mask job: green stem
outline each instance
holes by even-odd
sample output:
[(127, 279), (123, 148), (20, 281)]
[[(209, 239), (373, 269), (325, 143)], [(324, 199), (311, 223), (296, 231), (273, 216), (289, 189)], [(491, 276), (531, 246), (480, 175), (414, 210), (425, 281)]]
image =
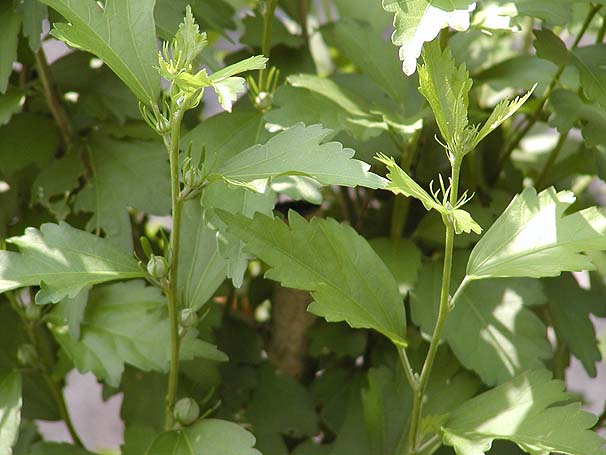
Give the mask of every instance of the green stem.
[(418, 382), (413, 369), (408, 358), (405, 347), (397, 347), (398, 352), (401, 363), (407, 379), (412, 390), (414, 394), (418, 387)]
[[(262, 53), (265, 57), (269, 58), (271, 50), (271, 40), (273, 21), (275, 10), (277, 6), (277, 0), (267, 0), (265, 4), (265, 8), (263, 12), (263, 32)], [(259, 70), (259, 81), (258, 86), (260, 91), (268, 91), (268, 87), (265, 88), (267, 71), (266, 67)]]
[[(440, 295), (440, 301), (438, 315), (427, 355), (421, 371), (416, 392), (414, 393), (406, 451), (405, 454), (412, 454), (417, 446), (417, 439), (421, 414), (422, 402), (429, 380), (446, 320), (451, 307), (450, 294), (450, 287), (455, 233), (453, 223), (447, 222), (446, 229), (443, 272)], [(450, 197), (450, 205), (455, 207), (458, 197), (458, 190), (461, 162), (461, 158), (454, 157), (452, 163), (452, 179)], [(467, 277), (458, 289), (464, 288), (467, 282)]]
[(564, 133), (561, 133), (556, 144), (552, 150), (539, 175), (536, 180), (535, 185), (536, 189), (541, 189), (543, 186), (546, 178), (553, 165), (556, 161), (563, 146), (567, 140), (568, 132)]
[(37, 365), (48, 387), (55, 402), (60, 416), (66, 426), (74, 444), (84, 448), (84, 444), (79, 437), (71, 419), (63, 394), (62, 390), (58, 383), (54, 380), (52, 374), (53, 366), (49, 357), (45, 355), (49, 350), (43, 348), (43, 344), (36, 330), (35, 321), (31, 321), (26, 318), (23, 311), (22, 306), (12, 292), (7, 292), (6, 295), (13, 309), (19, 316), (25, 329), (30, 342), (34, 348), (40, 361)]
[[(499, 161), (497, 169), (501, 170), (506, 162), (522, 140), (532, 128), (540, 118), (547, 101), (558, 82), (567, 64), (560, 66), (551, 81), (539, 103), (535, 109), (530, 115), (525, 125), (509, 142), (504, 152)], [(600, 9), (602, 5), (592, 5), (588, 14), (572, 45), (572, 49), (576, 49), (596, 14)]]
[(55, 87), (44, 51), (43, 52), (42, 46), (35, 56), (37, 71), (43, 86), (45, 96), (50, 110), (60, 131), (65, 144), (69, 146), (74, 142), (75, 136), (68, 114), (61, 102)]
[(173, 411), (177, 393), (179, 370), (179, 355), (180, 343), (178, 330), (179, 326), (178, 277), (178, 265), (179, 257), (182, 204), (180, 196), (179, 153), (180, 143), (180, 129), (184, 113), (183, 109), (177, 109), (171, 120), (170, 136), (164, 138), (169, 154), (171, 182), (172, 228), (170, 242), (170, 259), (168, 287), (166, 291), (168, 303), (168, 313), (170, 336), (170, 351), (169, 372), (165, 414), (165, 429), (170, 430), (174, 425)]

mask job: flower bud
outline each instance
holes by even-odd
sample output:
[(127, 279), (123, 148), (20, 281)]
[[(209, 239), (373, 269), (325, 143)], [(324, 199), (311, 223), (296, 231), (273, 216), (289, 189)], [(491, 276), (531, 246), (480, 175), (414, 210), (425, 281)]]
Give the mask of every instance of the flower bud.
[(257, 108), (263, 111), (267, 110), (271, 108), (273, 104), (273, 96), (271, 93), (262, 91), (255, 98), (255, 104)]
[(162, 279), (166, 277), (168, 273), (168, 268), (169, 268), (167, 260), (162, 256), (152, 255), (149, 260), (147, 264), (147, 270), (149, 274), (153, 277), (157, 279)]
[(198, 419), (200, 412), (199, 406), (196, 401), (191, 398), (182, 398), (175, 404), (174, 411), (174, 416), (177, 421), (181, 424), (185, 426), (190, 425)]
[(199, 319), (196, 311), (190, 308), (186, 308), (181, 311), (180, 318), (180, 326), (187, 328), (195, 327), (199, 324)]
[(17, 361), (19, 365), (26, 367), (35, 365), (37, 361), (38, 357), (37, 353), (33, 345), (29, 344), (23, 344), (18, 347), (17, 353)]
[(193, 189), (201, 185), (203, 181), (203, 177), (200, 169), (195, 167), (191, 167), (185, 170), (183, 176), (184, 182), (186, 186)]

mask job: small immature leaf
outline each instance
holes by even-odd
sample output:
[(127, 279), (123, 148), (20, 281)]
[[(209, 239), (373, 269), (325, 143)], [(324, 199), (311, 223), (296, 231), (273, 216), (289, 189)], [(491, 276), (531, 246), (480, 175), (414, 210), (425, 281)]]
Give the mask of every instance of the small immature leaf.
[(581, 410), (581, 403), (561, 404), (569, 401), (571, 396), (565, 392), (563, 382), (551, 379), (551, 372), (546, 370), (535, 370), (523, 374), (464, 403), (449, 416), (442, 429), (444, 443), (454, 447), (458, 455), (481, 455), (489, 451), (494, 440), (501, 439), (514, 442), (523, 450), (533, 455), (541, 455), (549, 453), (559, 453), (571, 455), (602, 455), (606, 453), (603, 440), (590, 428), (597, 422), (595, 417)]
[(442, 29), (449, 26), (460, 31), (466, 31), (470, 25), (470, 14), (475, 8), (474, 0), (383, 0), (383, 7), (386, 11), (394, 14), (394, 31), (392, 35), (392, 40), (395, 45), (400, 46), (399, 55), (403, 63), (403, 72), (409, 76), (415, 72), (417, 60), (425, 42), (432, 41)]
[[(89, 295), (89, 300), (81, 326), (81, 335), (79, 341), (75, 341), (69, 334), (61, 313), (56, 311), (50, 318), (50, 325), (56, 339), (81, 372), (91, 371), (100, 379), (115, 387), (119, 386), (125, 362), (143, 370), (167, 371), (169, 355), (169, 330), (165, 299), (158, 288), (148, 287), (141, 281), (131, 281), (93, 288)], [(194, 331), (189, 330), (181, 343), (181, 359), (188, 360), (198, 356), (216, 361), (225, 361), (227, 357), (214, 346), (195, 337)]]
[(240, 426), (231, 422), (215, 419), (203, 419), (186, 428), (162, 433), (157, 436), (150, 448), (146, 451), (146, 455), (172, 454), (177, 455), (262, 455), (259, 451), (253, 448), (255, 444), (255, 437)]
[(156, 33), (153, 15), (155, 0), (107, 0), (104, 4), (91, 0), (40, 0), (61, 14), (69, 22), (55, 24), (51, 34), (71, 46), (83, 49), (95, 55), (105, 62), (127, 85), (140, 101), (147, 104), (155, 103), (160, 91), (160, 78), (155, 68), (157, 64)]
[(27, 286), (41, 286), (40, 290), (35, 297), (38, 304), (55, 303), (66, 297), (74, 298), (84, 287), (110, 281), (144, 277), (144, 273), (138, 266), (132, 256), (117, 248), (107, 240), (74, 228), (62, 221), (60, 224), (43, 224), (40, 229), (28, 228), (23, 236), (10, 238), (7, 242), (16, 245), (22, 252), (0, 251), (0, 292)]
[(556, 192), (553, 186), (537, 194), (535, 188), (528, 188), (516, 196), (507, 208), (476, 245), (471, 254), (467, 267), (467, 274), (471, 279), (491, 277), (538, 277), (557, 276), (563, 271), (571, 271), (594, 270), (590, 258), (580, 253), (599, 250), (606, 250), (606, 214), (603, 209), (593, 207), (568, 215), (563, 214), (575, 200), (575, 196), (569, 191)]
[(474, 147), (493, 131), (497, 128), (506, 120), (516, 113), (529, 98), (536, 87), (535, 83), (531, 90), (521, 97), (517, 97), (512, 100), (503, 100), (498, 103), (485, 123), (479, 131), (472, 147)]
[(389, 171), (387, 175), (389, 182), (385, 189), (392, 191), (395, 194), (401, 194), (408, 197), (413, 197), (421, 201), (427, 210), (436, 210), (444, 217), (451, 217), (456, 232), (459, 234), (463, 232), (468, 233), (472, 231), (478, 234), (482, 232), (482, 228), (475, 222), (469, 213), (461, 209), (448, 209), (434, 199), (403, 170), (398, 166), (393, 158), (380, 154), (376, 158), (386, 165)]
[(453, 153), (457, 152), (453, 146), (459, 142), (459, 137), (463, 134), (468, 125), (468, 116), (469, 94), (472, 84), (468, 71), (463, 64), (457, 68), (449, 48), (442, 51), (437, 40), (425, 46), (425, 50), (423, 56), (424, 64), (419, 67), (419, 79), (420, 85), (419, 90), (429, 103), (434, 114), (442, 136)]
[(344, 321), (354, 328), (373, 328), (400, 345), (404, 343), (406, 324), (404, 308), (394, 278), (367, 242), (349, 226), (339, 224), (333, 219), (324, 220), (315, 218), (309, 222), (291, 210), (289, 214), (289, 226), (282, 221), (257, 214), (253, 220), (223, 212), (219, 213), (220, 218), (228, 225), (228, 231), (246, 243), (246, 249), (272, 267), (266, 274), (267, 278), (279, 281), (285, 286), (311, 291), (314, 301), (308, 310), (331, 321)]
[(228, 183), (260, 181), (260, 188), (264, 189), (270, 179), (284, 175), (306, 175), (316, 180), (323, 185), (362, 186), (373, 188), (383, 187), (386, 183), (383, 178), (368, 171), (371, 166), (361, 161), (353, 159), (354, 150), (345, 148), (338, 142), (324, 142), (331, 132), (318, 125), (306, 127), (300, 123), (271, 138), (266, 144), (253, 146), (243, 151), (210, 172), (210, 176), (225, 179)]
[(21, 385), (21, 375), (16, 372), (10, 372), (0, 377), (0, 453), (10, 455), (13, 453), (12, 448), (17, 440), (19, 433), (19, 427), (21, 419), (22, 396)]

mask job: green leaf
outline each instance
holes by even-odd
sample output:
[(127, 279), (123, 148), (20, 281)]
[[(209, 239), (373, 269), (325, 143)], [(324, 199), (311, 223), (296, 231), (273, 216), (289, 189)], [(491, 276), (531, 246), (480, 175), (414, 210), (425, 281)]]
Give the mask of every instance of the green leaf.
[[(276, 455), (288, 455), (288, 450), (282, 439), (282, 434), (298, 438), (315, 435), (318, 430), (318, 419), (311, 396), (307, 389), (291, 376), (267, 364), (258, 369), (257, 380), (258, 386), (254, 391), (247, 410), (247, 415), (253, 427), (257, 441), (256, 446), (262, 453)], [(289, 403), (288, 407), (283, 405)]]
[(85, 288), (73, 298), (67, 297), (62, 300), (57, 306), (57, 312), (61, 312), (67, 323), (69, 333), (73, 339), (77, 341), (80, 337), (81, 330), (80, 326), (84, 318), (86, 308), (89, 298), (89, 288)]
[(13, 115), (20, 111), (25, 100), (24, 93), (19, 90), (9, 90), (4, 94), (0, 96), (0, 126), (6, 125), (11, 119)]
[(223, 420), (213, 419), (203, 419), (184, 429), (166, 432), (158, 435), (145, 455), (176, 454), (174, 455), (262, 455), (259, 451), (253, 448), (255, 441), (255, 437), (237, 424)]
[(595, 417), (581, 410), (581, 403), (564, 404), (572, 397), (564, 391), (564, 383), (551, 379), (551, 372), (544, 370), (537, 370), (525, 373), (494, 389), (483, 393), (465, 403), (451, 414), (443, 427), (443, 439), (446, 444), (454, 447), (458, 455), (481, 455), (489, 450), (494, 439), (509, 440), (516, 443), (521, 449), (534, 455), (540, 455), (554, 452), (572, 455), (598, 455), (606, 453), (603, 447), (604, 441), (594, 432), (590, 430), (596, 421)]
[(7, 89), (9, 78), (12, 72), (12, 65), (17, 59), (17, 55), (18, 39), (21, 26), (21, 16), (14, 8), (12, 2), (7, 1), (0, 5), (0, 93), (5, 93)]
[(274, 207), (276, 198), (275, 193), (268, 188), (264, 193), (253, 192), (241, 187), (232, 187), (221, 181), (216, 181), (206, 187), (201, 201), (203, 208), (208, 209), (204, 215), (212, 226), (220, 232), (219, 239), (219, 252), (227, 261), (227, 276), (232, 280), (235, 287), (241, 287), (248, 263), (252, 257), (244, 251), (244, 245), (241, 240), (226, 231), (226, 226), (215, 214), (215, 209), (225, 210), (233, 214), (241, 214), (250, 218), (257, 212), (270, 216)]
[(0, 377), (0, 452), (9, 455), (13, 453), (12, 448), (17, 440), (21, 418), (22, 395), (21, 390), (21, 375), (16, 372), (11, 372)]
[(7, 242), (16, 245), (22, 252), (0, 251), (0, 292), (27, 286), (41, 286), (36, 296), (36, 302), (40, 304), (55, 303), (66, 297), (74, 298), (85, 287), (110, 281), (137, 278), (145, 275), (132, 256), (115, 247), (109, 241), (72, 227), (62, 221), (59, 225), (49, 223), (43, 224), (40, 229), (27, 228), (23, 236), (10, 238)]
[(395, 15), (393, 24), (395, 29), (392, 35), (392, 41), (396, 46), (400, 46), (399, 53), (400, 58), (403, 62), (403, 70), (405, 74), (410, 75), (414, 73), (417, 65), (417, 60), (421, 53), (424, 43), (431, 41), (437, 36), (441, 29), (449, 26), (460, 31), (466, 31), (470, 25), (470, 14), (475, 8), (475, 3), (471, 0), (383, 0), (383, 9)]
[(555, 33), (549, 29), (544, 28), (539, 30), (532, 30), (535, 37), (533, 45), (535, 46), (537, 56), (542, 59), (548, 60), (559, 66), (567, 65), (571, 60), (571, 56), (565, 44)]
[(376, 159), (385, 164), (390, 172), (386, 175), (390, 183), (384, 188), (391, 191), (395, 194), (401, 194), (408, 197), (413, 197), (421, 201), (424, 206), (427, 210), (437, 210), (442, 216), (452, 220), (455, 230), (459, 234), (463, 232), (468, 233), (472, 231), (478, 234), (482, 232), (482, 228), (475, 222), (469, 213), (461, 209), (449, 209), (439, 203), (398, 166), (393, 158), (379, 154)]
[(413, 242), (407, 239), (376, 238), (369, 241), (370, 245), (388, 267), (396, 281), (401, 295), (405, 296), (415, 285), (421, 265), (421, 252)]
[(581, 361), (585, 369), (590, 376), (595, 377), (597, 373), (595, 364), (603, 358), (599, 350), (594, 327), (589, 315), (603, 306), (603, 298), (596, 293), (580, 288), (573, 276), (567, 273), (558, 278), (544, 279), (544, 285), (548, 301), (549, 312), (559, 342), (564, 342), (572, 354)]
[(160, 78), (155, 68), (157, 64), (156, 33), (153, 15), (155, 0), (107, 0), (103, 5), (93, 0), (40, 0), (61, 14), (69, 22), (54, 24), (51, 34), (73, 47), (84, 49), (100, 58), (120, 77), (141, 102), (148, 104), (154, 104), (160, 92)]
[(527, 188), (520, 194), (516, 195), (507, 208), (475, 246), (471, 254), (467, 268), (467, 274), (471, 279), (491, 277), (537, 277), (558, 276), (563, 271), (573, 271), (592, 270), (593, 266), (589, 258), (580, 253), (606, 249), (606, 214), (604, 210), (593, 207), (568, 215), (563, 214), (575, 200), (574, 194), (568, 191), (557, 192), (551, 187), (537, 194), (535, 188)]
[(185, 203), (183, 207), (180, 241), (181, 246), (179, 258), (179, 277), (178, 281), (180, 300), (184, 307), (193, 308), (197, 310), (204, 306), (227, 277), (227, 261), (220, 254), (217, 236), (217, 232), (211, 228), (198, 201), (193, 200)]
[(573, 59), (572, 61), (578, 69), (580, 74), (580, 84), (585, 94), (589, 100), (596, 102), (606, 110), (606, 44), (599, 44), (577, 48), (572, 51)]
[(377, 136), (388, 127), (379, 117), (374, 117), (366, 113), (358, 115), (371, 107), (367, 103), (346, 87), (332, 80), (311, 75), (292, 75), (287, 78), (287, 82), (293, 85), (283, 85), (278, 88), (274, 96), (274, 108), (265, 113), (265, 118), (270, 125), (285, 129), (301, 122), (308, 124), (318, 123), (333, 130), (337, 133), (344, 131), (351, 136), (360, 140), (365, 141)]
[(429, 103), (435, 116), (440, 131), (442, 136), (453, 153), (465, 153), (470, 150), (459, 151), (457, 145), (468, 126), (468, 118), (469, 92), (473, 83), (466, 68), (463, 64), (457, 67), (449, 49), (441, 51), (439, 42), (435, 41), (426, 46), (423, 56), (424, 64), (419, 67), (419, 79), (420, 85), (419, 90)]
[[(91, 371), (100, 379), (115, 387), (119, 386), (125, 362), (145, 371), (155, 370), (164, 372), (168, 371), (169, 351), (169, 325), (165, 300), (160, 290), (154, 287), (146, 287), (144, 281), (131, 281), (93, 288), (90, 293), (85, 315), (82, 321), (80, 338), (77, 342), (70, 336), (61, 313), (56, 311), (50, 316), (50, 326), (57, 341), (81, 372)], [(181, 359), (188, 360), (198, 356), (217, 361), (226, 361), (226, 356), (212, 345), (196, 338), (196, 332), (190, 329), (181, 342)]]
[(99, 135), (90, 139), (89, 164), (93, 172), (91, 180), (78, 195), (74, 207), (76, 211), (84, 211), (93, 213), (87, 224), (87, 229), (97, 232), (102, 229), (111, 241), (127, 250), (133, 250), (130, 217), (127, 207), (132, 207), (154, 215), (168, 215), (170, 211), (170, 181), (166, 153), (160, 143), (137, 141), (119, 141)]
[(368, 372), (368, 388), (362, 389), (362, 399), (365, 421), (371, 447), (371, 454), (376, 455), (392, 455), (398, 452), (398, 444), (403, 431), (406, 431), (412, 400), (412, 394), (405, 377), (402, 368), (398, 366), (394, 372), (384, 366), (377, 368), (371, 368)]
[[(474, 282), (470, 283), (460, 296), (454, 308), (450, 313), (444, 328), (443, 337), (459, 360), (465, 367), (478, 373), (484, 383), (491, 385), (502, 383), (528, 369), (544, 367), (543, 361), (552, 356), (552, 349), (545, 335), (546, 328), (539, 317), (528, 307), (544, 303), (545, 299), (539, 282), (525, 279), (507, 279)], [(421, 271), (419, 281), (411, 295), (411, 311), (414, 322), (419, 325), (424, 333), (432, 334), (437, 318), (440, 298), (439, 294), (442, 275), (442, 264), (435, 261), (426, 265)], [(460, 282), (464, 274), (465, 257), (455, 254), (451, 290)]]
[(584, 102), (576, 93), (566, 90), (555, 90), (549, 98), (549, 106), (552, 112), (549, 118), (549, 124), (557, 128), (560, 133), (566, 133), (571, 129), (576, 126), (580, 127), (587, 147), (594, 147), (601, 144), (606, 144), (606, 111), (596, 104)]
[(378, 32), (383, 33), (390, 24), (392, 20), (391, 15), (382, 8), (379, 2), (369, 2), (362, 0), (335, 0), (335, 4), (340, 14), (340, 18), (351, 18), (357, 21), (363, 21), (369, 23)]
[(403, 78), (401, 74), (401, 68), (393, 57), (393, 49), (389, 43), (385, 42), (377, 31), (365, 24), (346, 17), (330, 26), (323, 29), (322, 34), (328, 44), (335, 47), (357, 67), (363, 73), (367, 75), (392, 99), (401, 104), (406, 104), (410, 103), (408, 87), (412, 85), (414, 79)]
[(323, 220), (315, 218), (308, 222), (291, 210), (289, 214), (289, 226), (280, 220), (257, 214), (253, 220), (223, 212), (219, 213), (220, 218), (228, 225), (228, 231), (246, 243), (246, 249), (268, 264), (271, 268), (266, 274), (267, 278), (281, 282), (284, 286), (311, 291), (314, 300), (308, 310), (325, 318), (330, 322), (344, 321), (354, 328), (373, 328), (400, 345), (404, 343), (406, 324), (404, 308), (396, 283), (392, 275), (367, 242), (349, 226), (339, 224), (333, 219)]
[[(5, 176), (9, 176), (31, 164), (35, 165), (38, 169), (42, 169), (53, 158), (60, 141), (59, 131), (51, 118), (41, 115), (29, 113), (22, 113), (12, 117), (11, 121), (0, 129), (0, 162), (2, 162), (2, 172)], [(22, 153), (26, 149), (29, 153)]]
[(331, 132), (318, 125), (306, 126), (300, 123), (276, 135), (265, 144), (252, 146), (226, 161), (209, 173), (209, 178), (223, 178), (229, 183), (252, 184), (245, 186), (264, 189), (270, 179), (284, 175), (305, 175), (313, 178), (323, 185), (362, 186), (373, 188), (383, 187), (385, 183), (383, 178), (370, 172), (368, 164), (352, 158), (355, 152), (351, 149), (344, 148), (339, 142), (324, 142)]
[(506, 120), (516, 113), (528, 99), (536, 87), (536, 83), (529, 92), (519, 98), (519, 96), (512, 100), (503, 100), (498, 103), (485, 123), (479, 131), (475, 140), (473, 147), (477, 146), (482, 140), (498, 127)]
[(38, 0), (23, 0), (21, 8), (23, 16), (23, 35), (28, 38), (28, 41), (30, 48), (33, 52), (37, 52), (40, 48), (43, 22), (47, 17), (48, 13), (47, 6)]

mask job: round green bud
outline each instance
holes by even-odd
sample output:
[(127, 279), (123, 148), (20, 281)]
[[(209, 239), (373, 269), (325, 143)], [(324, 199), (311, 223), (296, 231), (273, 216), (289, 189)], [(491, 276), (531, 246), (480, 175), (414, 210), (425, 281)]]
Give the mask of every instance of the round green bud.
[(199, 319), (197, 314), (195, 310), (190, 308), (186, 308), (181, 311), (180, 318), (180, 326), (187, 328), (195, 327), (199, 324)]
[(174, 411), (174, 416), (177, 421), (182, 425), (186, 426), (190, 425), (198, 419), (200, 412), (199, 406), (196, 401), (191, 398), (182, 398), (175, 404)]
[(147, 264), (147, 270), (149, 274), (153, 277), (157, 279), (162, 279), (166, 277), (168, 273), (169, 266), (167, 260), (162, 256), (152, 255), (149, 260)]
[(41, 314), (41, 310), (39, 306), (33, 303), (28, 305), (25, 308), (25, 318), (31, 321), (35, 321), (39, 319)]
[(267, 110), (271, 108), (273, 104), (273, 96), (271, 93), (267, 92), (260, 92), (255, 98), (255, 104), (257, 108), (263, 111)]
[(23, 344), (18, 347), (17, 354), (17, 360), (18, 364), (25, 367), (29, 366), (33, 366), (37, 363), (38, 357), (37, 353), (33, 345), (29, 344)]

